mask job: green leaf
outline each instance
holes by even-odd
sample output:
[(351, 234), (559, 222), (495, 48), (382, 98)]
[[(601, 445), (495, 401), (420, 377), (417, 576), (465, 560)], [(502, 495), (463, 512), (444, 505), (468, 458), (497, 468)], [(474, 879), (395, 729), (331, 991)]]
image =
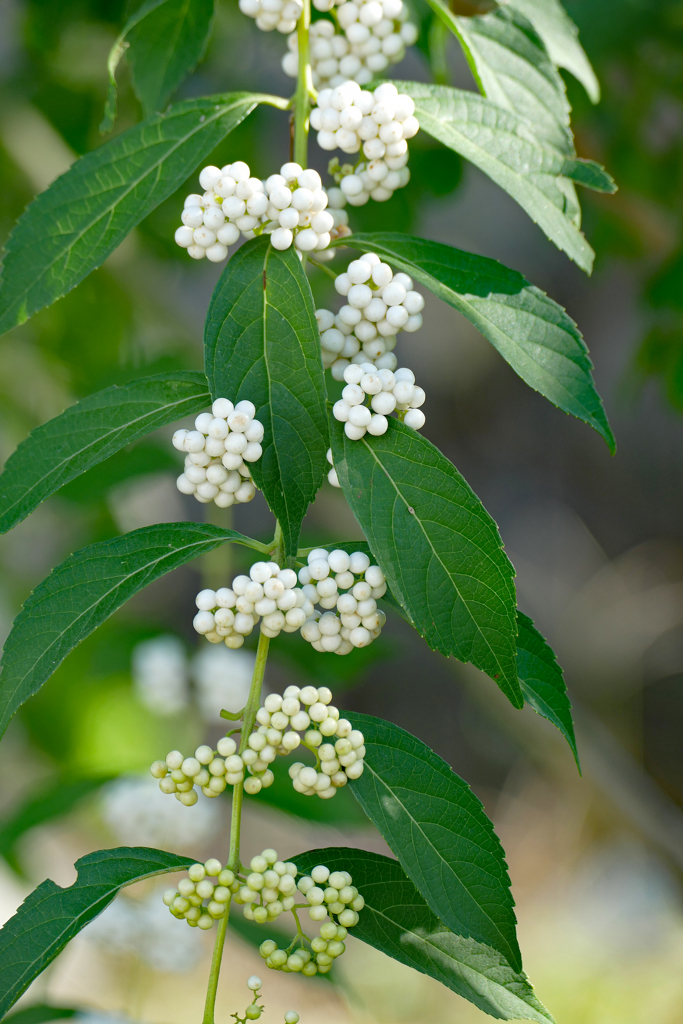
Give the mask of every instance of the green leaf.
[(326, 452), (329, 447), (325, 388), (315, 310), (308, 280), (295, 250), (276, 251), (266, 236), (249, 241), (231, 257), (215, 289), (207, 316), (205, 332), (205, 368), (213, 395), (252, 401), (256, 407), (256, 417), (264, 423), (263, 457), (252, 466), (253, 477), (281, 525), (287, 555), (295, 555), (302, 520), (327, 471)]
[(276, 97), (242, 92), (182, 101), (163, 115), (154, 115), (79, 159), (73, 166), (30, 204), (8, 238), (0, 279), (0, 334), (26, 321), (34, 313), (65, 295), (108, 257), (134, 227), (180, 186), (210, 152), (261, 102), (283, 107), (287, 102)]
[(34, 430), (10, 457), (0, 477), (0, 532), (7, 532), (27, 516), (43, 501), (65, 484), (135, 440), (166, 424), (206, 408), (212, 402), (204, 374), (177, 371), (139, 379), (123, 386), (114, 386), (88, 397)]
[(566, 738), (580, 772), (580, 767), (570, 703), (562, 671), (552, 650), (529, 617), (518, 611), (517, 666), (519, 680), (525, 700), (539, 714), (555, 725)]
[(31, 796), (17, 808), (13, 808), (11, 813), (0, 825), (0, 854), (18, 874), (23, 875), (23, 870), (16, 854), (16, 844), (26, 833), (38, 825), (69, 813), (81, 800), (97, 791), (105, 783), (110, 780), (111, 775), (71, 780), (62, 778), (46, 788), (42, 783), (36, 794)]
[(542, 41), (527, 18), (506, 6), (484, 16), (464, 17), (454, 15), (444, 0), (429, 0), (430, 6), (458, 37), (479, 88), (488, 100), (527, 119), (535, 136), (569, 155), (575, 151), (570, 127), (570, 109), (563, 80), (550, 59)]
[(80, 1011), (76, 1009), (39, 1003), (18, 1010), (4, 1018), (5, 1024), (41, 1024), (47, 1024), (52, 1021), (76, 1016)]
[(543, 41), (554, 64), (567, 70), (583, 85), (593, 104), (600, 101), (600, 85), (585, 53), (578, 40), (578, 29), (567, 14), (559, 0), (509, 0), (510, 5), (528, 18)]
[(502, 547), (496, 525), (455, 467), (428, 440), (391, 417), (388, 431), (381, 437), (366, 436), (355, 442), (345, 436), (342, 423), (330, 421), (334, 464), (345, 495), (387, 579), (388, 585), (415, 627), (434, 650), (474, 664), (489, 674), (516, 708), (524, 706), (516, 671), (516, 621), (514, 571)]
[(414, 99), (416, 116), (422, 129), (478, 167), (517, 201), (553, 243), (590, 274), (595, 254), (580, 230), (580, 212), (571, 181), (562, 176), (565, 154), (550, 145), (537, 140), (526, 120), (474, 93), (445, 86), (400, 81), (396, 86)]
[(352, 932), (354, 936), (398, 961), (438, 981), (496, 1019), (528, 1019), (544, 1024), (552, 1024), (553, 1018), (538, 1000), (525, 974), (515, 970), (500, 952), (470, 937), (452, 932), (433, 913), (397, 861), (377, 854), (350, 848), (327, 848), (307, 852), (292, 858), (301, 872), (309, 872), (316, 864), (323, 864), (333, 870), (348, 870), (366, 903)]
[(614, 180), (604, 168), (595, 161), (575, 157), (564, 161), (562, 172), (565, 176), (590, 189), (601, 193), (612, 194), (616, 193), (617, 186)]
[(69, 888), (62, 888), (49, 879), (40, 884), (25, 900), (15, 915), (11, 917), (0, 931), (0, 1018), (4, 1015), (34, 980), (81, 930), (107, 907), (122, 888), (137, 881), (165, 873), (181, 870), (193, 863), (193, 859), (143, 847), (123, 847), (91, 853), (76, 862), (78, 878)]
[(268, 547), (235, 531), (198, 523), (165, 523), (136, 530), (123, 536), (90, 545), (67, 558), (31, 593), (15, 621), (4, 648), (0, 676), (0, 737), (20, 705), (38, 691), (70, 651), (131, 597), (150, 583), (183, 564), (229, 541), (240, 543), (266, 555)]
[(113, 47), (108, 60), (110, 84), (101, 131), (109, 131), (116, 116), (116, 87), (115, 72), (122, 55), (127, 49), (133, 87), (146, 117), (163, 108), (171, 95), (200, 60), (207, 44), (214, 12), (214, 0), (146, 0), (127, 22)]
[(489, 258), (465, 252), (443, 244), (396, 233), (359, 234), (344, 239), (345, 244), (377, 253), (390, 264), (410, 275), (468, 318), (497, 349), (520, 377), (562, 410), (575, 416), (597, 430), (614, 452), (615, 441), (591, 375), (592, 365), (585, 344), (576, 324), (560, 306), (518, 273)]

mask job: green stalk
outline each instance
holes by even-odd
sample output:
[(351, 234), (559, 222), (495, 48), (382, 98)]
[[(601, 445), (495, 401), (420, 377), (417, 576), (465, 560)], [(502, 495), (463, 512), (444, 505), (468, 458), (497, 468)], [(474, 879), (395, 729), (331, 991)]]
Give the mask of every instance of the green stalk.
[(307, 153), (310, 106), (310, 98), (314, 92), (312, 82), (309, 51), (310, 8), (310, 0), (303, 0), (303, 11), (297, 26), (298, 54), (298, 71), (297, 86), (294, 102), (294, 150), (293, 159), (303, 167), (307, 167), (308, 158)]

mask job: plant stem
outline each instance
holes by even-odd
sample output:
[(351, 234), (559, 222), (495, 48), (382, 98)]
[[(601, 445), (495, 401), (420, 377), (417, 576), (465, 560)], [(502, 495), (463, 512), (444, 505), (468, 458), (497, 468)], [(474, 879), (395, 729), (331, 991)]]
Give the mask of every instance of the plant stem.
[(310, 4), (310, 0), (303, 0), (303, 11), (298, 23), (297, 31), (298, 51), (298, 75), (294, 106), (294, 161), (306, 169), (308, 160), (307, 153), (310, 105), (310, 98), (313, 91), (309, 52)]
[(448, 28), (440, 18), (433, 16), (428, 36), (429, 57), (435, 84), (448, 85), (450, 80), (448, 65), (446, 55), (446, 43), (449, 36)]
[(217, 931), (209, 977), (203, 1020), (203, 1024), (214, 1024), (214, 1012), (222, 955), (227, 930), (230, 907), (228, 902), (225, 915), (218, 922)]

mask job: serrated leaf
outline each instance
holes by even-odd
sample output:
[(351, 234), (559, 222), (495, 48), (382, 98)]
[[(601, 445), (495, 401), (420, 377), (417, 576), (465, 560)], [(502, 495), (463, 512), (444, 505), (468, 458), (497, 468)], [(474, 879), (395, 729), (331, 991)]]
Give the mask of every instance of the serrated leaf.
[(496, 105), (526, 118), (537, 138), (570, 155), (575, 151), (570, 127), (570, 109), (563, 80), (550, 59), (542, 41), (527, 18), (510, 7), (501, 7), (485, 16), (463, 17), (454, 15), (444, 0), (428, 0), (430, 6), (458, 37), (465, 50), (465, 55), (479, 87), (484, 96)]
[(575, 157), (566, 160), (563, 166), (563, 174), (583, 186), (600, 193), (613, 194), (617, 192), (617, 186), (610, 174), (596, 161)]
[(592, 269), (595, 254), (580, 230), (580, 214), (572, 182), (563, 176), (564, 152), (536, 139), (527, 120), (474, 93), (441, 85), (429, 85), (411, 82), (393, 83), (415, 101), (415, 115), (423, 130), (474, 164), (515, 199), (552, 242), (589, 274)]
[(358, 233), (343, 240), (346, 245), (374, 251), (390, 264), (410, 275), (468, 318), (497, 349), (520, 377), (559, 408), (579, 418), (599, 432), (614, 453), (615, 441), (592, 377), (592, 364), (578, 327), (562, 307), (518, 273), (489, 258), (465, 252), (443, 244), (396, 233)]
[(316, 864), (323, 864), (333, 870), (348, 870), (366, 903), (352, 932), (354, 936), (402, 963), (438, 981), (496, 1019), (528, 1019), (544, 1024), (551, 1024), (553, 1018), (538, 1000), (525, 974), (514, 970), (500, 952), (471, 938), (451, 932), (433, 913), (397, 861), (381, 855), (351, 848), (326, 848), (307, 852), (292, 858), (301, 872), (310, 872)]
[(109, 89), (101, 131), (109, 131), (116, 115), (116, 69), (123, 53), (127, 51), (133, 88), (143, 107), (144, 117), (163, 109), (171, 95), (202, 57), (209, 37), (214, 11), (214, 0), (146, 0), (128, 20), (112, 49), (108, 58)]
[(315, 310), (308, 280), (295, 249), (279, 251), (271, 247), (268, 235), (246, 243), (230, 259), (213, 294), (205, 326), (205, 368), (213, 396), (227, 395), (233, 400), (249, 399), (256, 405), (256, 416), (265, 426), (262, 458), (252, 465), (253, 477), (281, 525), (287, 555), (295, 555), (302, 520), (327, 471), (326, 452), (329, 447), (325, 388)]
[(0, 334), (26, 321), (34, 313), (62, 297), (108, 257), (132, 229), (176, 189), (201, 162), (260, 102), (284, 106), (286, 101), (266, 95), (241, 92), (183, 101), (162, 115), (154, 115), (79, 159), (28, 206), (7, 241), (0, 276)]
[(583, 49), (578, 40), (578, 29), (566, 12), (559, 0), (509, 0), (510, 6), (524, 14), (533, 25), (545, 44), (551, 59), (558, 67), (565, 68), (583, 85), (589, 97), (594, 104), (600, 101), (600, 87), (597, 78)]
[(0, 737), (20, 705), (38, 691), (70, 651), (138, 591), (172, 570), (228, 541), (234, 541), (267, 555), (267, 547), (239, 533), (207, 524), (191, 523), (165, 523), (136, 530), (123, 536), (90, 545), (67, 558), (30, 594), (15, 621), (5, 644), (0, 669)]
[(123, 887), (143, 879), (187, 868), (193, 859), (144, 847), (123, 847), (90, 853), (76, 862), (78, 878), (69, 888), (62, 888), (50, 879), (43, 882), (26, 898), (15, 915), (9, 919), (0, 931), (0, 1018), (4, 1015), (34, 980), (81, 930), (107, 907)]
[(523, 969), (516, 934), (516, 919), (504, 851), (479, 799), (447, 763), (418, 738), (395, 725), (372, 716), (346, 712), (354, 727), (363, 732), (366, 751), (364, 773), (349, 787), (384, 838), (434, 914), (455, 933), (485, 944), (500, 952), (517, 972)]
[(204, 374), (177, 371), (140, 379), (121, 386), (113, 386), (83, 400), (34, 430), (9, 458), (0, 477), (0, 532), (7, 532), (33, 511), (39, 504), (65, 484), (112, 455), (131, 442), (170, 422), (203, 410), (212, 402)]
[(489, 674), (516, 708), (524, 706), (516, 671), (516, 621), (514, 571), (506, 556), (494, 521), (458, 471), (430, 442), (415, 431), (391, 417), (388, 431), (380, 437), (365, 436), (356, 442), (348, 439), (340, 422), (330, 420), (334, 465), (345, 495), (385, 575), (391, 591), (404, 608), (411, 623), (435, 651), (474, 664)]
[(580, 767), (570, 703), (562, 671), (552, 650), (529, 617), (518, 611), (517, 665), (519, 681), (526, 701), (538, 713), (557, 727), (567, 740), (580, 772)]

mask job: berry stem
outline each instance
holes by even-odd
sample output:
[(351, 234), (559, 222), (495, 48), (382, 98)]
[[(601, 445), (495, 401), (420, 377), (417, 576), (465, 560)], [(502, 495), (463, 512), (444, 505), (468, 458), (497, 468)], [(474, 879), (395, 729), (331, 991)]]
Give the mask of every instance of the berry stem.
[(309, 50), (310, 6), (310, 0), (303, 0), (303, 10), (297, 26), (298, 54), (298, 69), (297, 86), (294, 105), (294, 161), (306, 169), (308, 162), (307, 151), (309, 126), (310, 100), (313, 90)]

